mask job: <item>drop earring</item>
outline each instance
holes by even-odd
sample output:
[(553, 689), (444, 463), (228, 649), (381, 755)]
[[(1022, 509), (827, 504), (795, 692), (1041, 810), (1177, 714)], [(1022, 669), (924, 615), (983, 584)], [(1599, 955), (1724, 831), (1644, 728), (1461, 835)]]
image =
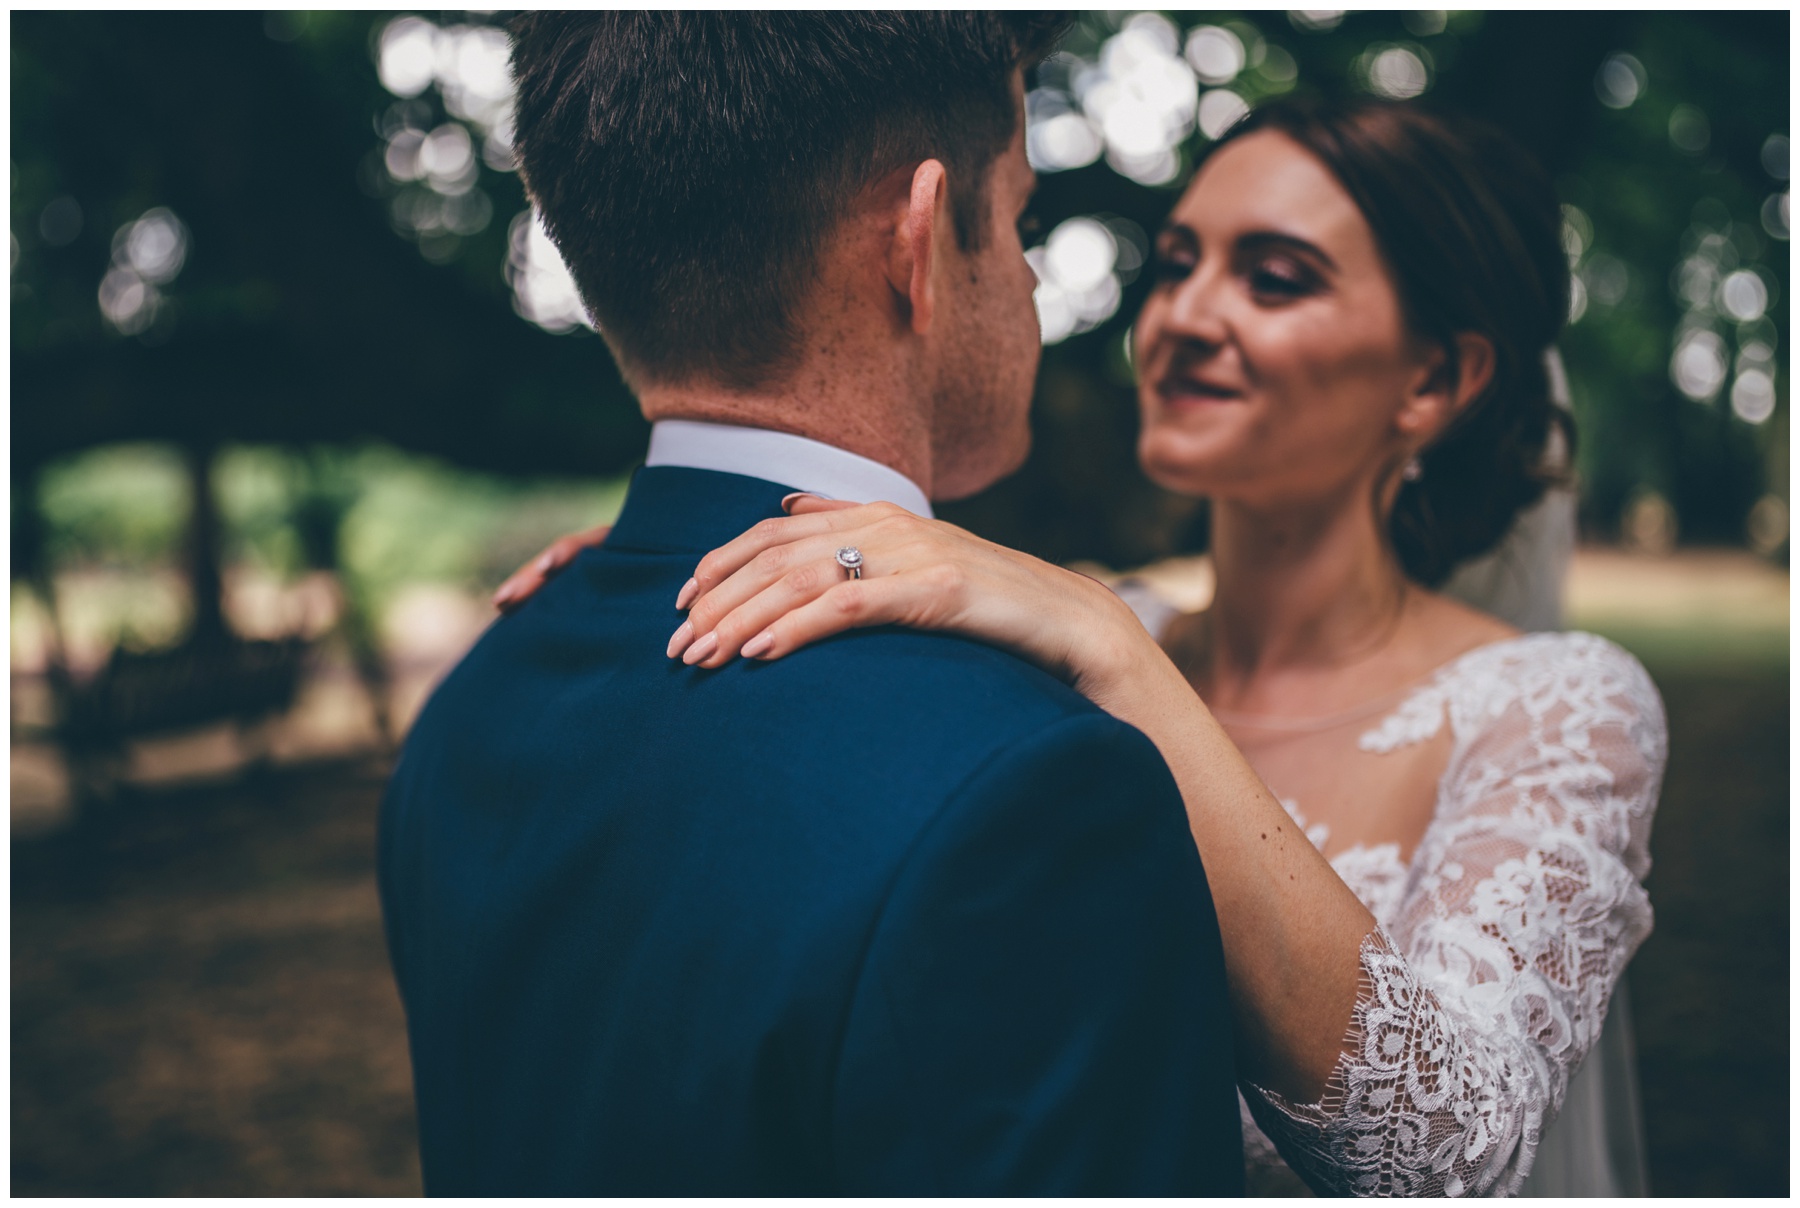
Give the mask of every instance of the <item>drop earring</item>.
[(1408, 459), (1403, 468), (1401, 475), (1405, 482), (1417, 482), (1422, 478), (1423, 472), (1422, 464), (1419, 457), (1415, 454)]

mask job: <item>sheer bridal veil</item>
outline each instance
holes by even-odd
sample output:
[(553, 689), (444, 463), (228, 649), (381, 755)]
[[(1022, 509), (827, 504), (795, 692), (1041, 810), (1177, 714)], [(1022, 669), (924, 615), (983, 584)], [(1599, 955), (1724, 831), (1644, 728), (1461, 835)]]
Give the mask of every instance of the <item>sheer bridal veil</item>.
[[(1528, 632), (1562, 629), (1562, 595), (1576, 540), (1576, 495), (1571, 488), (1552, 488), (1537, 504), (1521, 513), (1511, 530), (1492, 552), (1459, 565), (1442, 589), (1447, 594)], [(1566, 410), (1571, 406), (1566, 372), (1554, 345), (1544, 353), (1553, 401)], [(1568, 452), (1559, 432), (1547, 456), (1554, 462), (1565, 462)]]
[[(1543, 1133), (1531, 1173), (1518, 1193), (1524, 1196), (1648, 1196), (1643, 1127), (1628, 996), (1623, 981), (1615, 990), (1598, 1042), (1571, 1078), (1561, 1111)], [(1495, 551), (1460, 566), (1442, 590), (1527, 632), (1562, 629), (1562, 597), (1576, 537), (1576, 494), (1571, 488), (1556, 488), (1523, 514)], [(1561, 358), (1554, 346), (1545, 353), (1554, 401), (1566, 408), (1570, 406), (1569, 387)], [(1568, 452), (1559, 448), (1550, 455), (1565, 458)]]

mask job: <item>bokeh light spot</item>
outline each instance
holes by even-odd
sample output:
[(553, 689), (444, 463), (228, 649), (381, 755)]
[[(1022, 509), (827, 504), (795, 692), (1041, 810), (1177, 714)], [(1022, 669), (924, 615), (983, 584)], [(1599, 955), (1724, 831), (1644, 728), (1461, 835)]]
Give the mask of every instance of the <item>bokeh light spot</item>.
[(384, 154), (384, 163), (393, 180), (404, 182), (419, 179), (425, 172), (419, 156), (426, 136), (420, 131), (404, 127), (393, 135)]
[(1054, 230), (1046, 242), (1046, 266), (1051, 275), (1066, 289), (1079, 292), (1095, 289), (1111, 271), (1117, 259), (1117, 244), (1113, 235), (1104, 225), (1090, 218), (1080, 217), (1065, 221)]
[(114, 255), (147, 281), (160, 284), (166, 283), (179, 274), (187, 255), (188, 239), (185, 227), (170, 209), (158, 207), (148, 211), (135, 222), (120, 229), (114, 240)]
[(1676, 268), (1672, 284), (1677, 298), (1692, 308), (1709, 308), (1720, 280), (1720, 274), (1715, 261), (1706, 256), (1697, 254), (1684, 258)]
[(1627, 52), (1616, 52), (1605, 59), (1597, 72), (1594, 83), (1597, 96), (1605, 106), (1615, 109), (1625, 109), (1635, 103), (1648, 88), (1648, 75), (1641, 62)]
[(1705, 113), (1696, 106), (1682, 104), (1675, 107), (1669, 120), (1668, 132), (1671, 143), (1680, 150), (1693, 154), (1703, 153), (1710, 141), (1710, 123)]
[(58, 196), (48, 203), (40, 214), (38, 226), (40, 235), (47, 245), (57, 247), (66, 245), (78, 237), (83, 225), (83, 214), (79, 204), (72, 196)]
[(1679, 531), (1678, 519), (1674, 508), (1663, 495), (1654, 490), (1644, 489), (1635, 494), (1625, 507), (1621, 520), (1621, 533), (1627, 546), (1650, 554), (1665, 555), (1675, 548)]
[(1594, 301), (1605, 306), (1616, 306), (1624, 300), (1629, 289), (1630, 277), (1629, 268), (1622, 260), (1604, 253), (1597, 253), (1589, 260), (1584, 276), (1588, 292)]
[(514, 217), (509, 228), (509, 255), (505, 274), (514, 296), (514, 310), (525, 318), (550, 332), (560, 334), (582, 327), (593, 327), (574, 280), (561, 256), (546, 232), (540, 215), (534, 209), (523, 211)]
[(437, 29), (430, 22), (411, 16), (402, 16), (390, 21), (380, 35), (377, 62), (378, 74), (382, 84), (391, 93), (402, 98), (416, 96), (433, 82), (436, 62), (435, 44)]
[(1752, 548), (1765, 557), (1774, 555), (1789, 538), (1790, 514), (1787, 503), (1779, 495), (1769, 494), (1762, 497), (1752, 508), (1747, 518), (1746, 529)]
[(1116, 313), (1122, 299), (1122, 287), (1118, 273), (1127, 260), (1141, 260), (1141, 229), (1123, 220), (1116, 220), (1126, 234), (1122, 240), (1110, 224), (1093, 217), (1081, 216), (1060, 223), (1043, 245), (1030, 249), (1025, 256), (1040, 281), (1033, 295), (1038, 312), (1042, 342), (1047, 345), (1100, 325)]
[(1741, 356), (1752, 355), (1754, 359), (1771, 360), (1780, 341), (1779, 328), (1766, 316), (1753, 322), (1739, 325), (1736, 333)]
[(1766, 172), (1776, 180), (1787, 180), (1789, 176), (1789, 140), (1785, 135), (1772, 134), (1764, 141), (1760, 154), (1761, 162)]
[(1563, 246), (1571, 268), (1578, 264), (1586, 249), (1593, 243), (1594, 233), (1591, 221), (1585, 212), (1574, 205), (1564, 204), (1561, 209), (1563, 219), (1562, 236)]
[(1366, 82), (1370, 91), (1385, 98), (1400, 100), (1413, 98), (1423, 93), (1429, 86), (1429, 73), (1421, 56), (1412, 49), (1401, 46), (1390, 46), (1373, 53), (1366, 61)]
[(134, 335), (144, 331), (154, 319), (159, 297), (155, 287), (127, 268), (115, 265), (107, 271), (99, 287), (99, 305), (104, 317), (123, 335)]
[(1217, 89), (1206, 92), (1200, 99), (1198, 121), (1200, 129), (1208, 138), (1215, 139), (1221, 138), (1239, 121), (1249, 113), (1249, 107), (1242, 97), (1228, 89)]
[(1719, 308), (1740, 322), (1751, 322), (1762, 317), (1770, 302), (1768, 287), (1754, 271), (1738, 270), (1725, 277), (1719, 287)]
[(1214, 86), (1228, 84), (1245, 69), (1247, 57), (1244, 44), (1234, 32), (1218, 26), (1204, 25), (1196, 28), (1189, 34), (1184, 50), (1185, 57), (1202, 83)]
[(98, 303), (104, 317), (120, 334), (135, 335), (147, 332), (164, 309), (164, 299), (158, 287), (172, 282), (182, 269), (189, 251), (188, 230), (172, 210), (165, 207), (155, 207), (116, 231), (112, 241), (112, 263), (99, 285)]
[(1760, 212), (1761, 223), (1765, 231), (1773, 238), (1780, 240), (1788, 240), (1790, 231), (1789, 212), (1789, 194), (1784, 192), (1769, 196), (1762, 205)]
[(1732, 411), (1739, 418), (1750, 424), (1763, 424), (1773, 415), (1776, 404), (1776, 393), (1773, 379), (1765, 370), (1751, 369), (1738, 374), (1733, 384), (1730, 396)]
[(472, 140), (468, 131), (461, 123), (451, 122), (437, 127), (423, 139), (418, 152), (418, 165), (436, 190), (446, 193), (464, 192), (472, 185), (478, 174)]
[(1291, 84), (1298, 78), (1298, 64), (1290, 53), (1280, 46), (1268, 45), (1263, 61), (1256, 68), (1259, 75), (1272, 84), (1282, 88)]
[(1290, 10), (1287, 15), (1293, 27), (1303, 32), (1327, 32), (1336, 28), (1343, 21), (1347, 10)]
[(1442, 33), (1447, 28), (1448, 14), (1446, 10), (1419, 10), (1401, 14), (1401, 21), (1409, 32), (1418, 37), (1429, 37)]
[(1066, 111), (1032, 124), (1028, 129), (1027, 148), (1029, 161), (1035, 170), (1053, 172), (1086, 166), (1098, 159), (1104, 148), (1102, 136), (1088, 119), (1080, 114)]
[(1723, 386), (1728, 371), (1724, 341), (1712, 330), (1700, 329), (1688, 332), (1677, 344), (1670, 361), (1670, 376), (1675, 385), (1687, 396), (1696, 401), (1710, 401)]

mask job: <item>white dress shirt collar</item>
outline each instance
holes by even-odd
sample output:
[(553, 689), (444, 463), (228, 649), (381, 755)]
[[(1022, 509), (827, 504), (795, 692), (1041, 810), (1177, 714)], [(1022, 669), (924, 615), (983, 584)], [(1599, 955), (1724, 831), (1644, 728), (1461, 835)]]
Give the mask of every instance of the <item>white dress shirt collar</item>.
[(764, 429), (697, 421), (661, 420), (653, 424), (646, 465), (683, 467), (749, 476), (787, 485), (825, 497), (866, 503), (886, 500), (927, 518), (934, 514), (923, 490), (908, 477), (881, 463), (812, 439)]

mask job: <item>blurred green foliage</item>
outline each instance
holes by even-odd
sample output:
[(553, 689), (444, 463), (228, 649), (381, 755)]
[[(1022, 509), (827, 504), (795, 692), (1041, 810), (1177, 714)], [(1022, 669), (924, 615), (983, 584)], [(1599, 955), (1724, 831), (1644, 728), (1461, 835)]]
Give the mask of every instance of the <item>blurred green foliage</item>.
[(68, 460), (43, 478), (37, 496), (49, 530), (51, 556), (58, 564), (88, 563), (140, 570), (175, 560), (191, 510), (184, 470), (179, 453), (163, 445), (117, 445), (100, 448)]
[[(213, 460), (212, 484), (229, 537), (225, 560), (289, 582), (324, 561), (306, 550), (302, 517), (320, 489), (320, 479), (329, 479), (340, 497), (341, 513), (334, 514), (338, 566), (377, 607), (406, 583), (430, 581), (481, 591), (518, 566), (558, 535), (610, 519), (623, 501), (624, 479), (520, 478), (475, 472), (381, 445), (348, 450), (325, 447), (299, 451), (272, 446), (229, 446)], [(52, 557), (56, 562), (138, 574), (168, 566), (179, 558), (191, 506), (187, 469), (178, 455), (164, 445), (110, 445), (61, 460), (42, 476), (39, 496), (52, 536)]]

